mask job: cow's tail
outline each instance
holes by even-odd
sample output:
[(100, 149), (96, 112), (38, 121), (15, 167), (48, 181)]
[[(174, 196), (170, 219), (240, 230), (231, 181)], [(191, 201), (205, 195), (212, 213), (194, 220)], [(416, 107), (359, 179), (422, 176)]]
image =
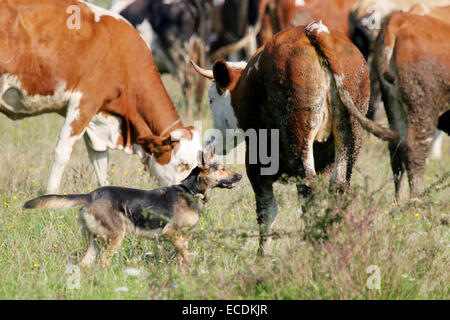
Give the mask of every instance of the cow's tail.
[(90, 198), (90, 194), (74, 194), (72, 195), (46, 195), (27, 201), (24, 205), (24, 209), (45, 209), (62, 210), (66, 210), (77, 206), (81, 206), (87, 204)]
[(355, 117), (366, 130), (385, 141), (400, 141), (401, 137), (397, 132), (382, 126), (369, 119), (356, 107), (348, 89), (351, 84), (345, 79), (345, 73), (344, 73), (340, 63), (339, 57), (336, 56), (336, 51), (333, 44), (334, 42), (327, 27), (320, 22), (311, 22), (305, 29), (307, 37), (319, 52), (327, 61), (333, 75), (340, 99), (351, 115)]

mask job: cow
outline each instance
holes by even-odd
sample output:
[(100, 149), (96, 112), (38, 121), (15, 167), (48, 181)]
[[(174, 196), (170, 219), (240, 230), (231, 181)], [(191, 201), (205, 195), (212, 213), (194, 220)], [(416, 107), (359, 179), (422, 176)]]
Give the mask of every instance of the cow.
[[(383, 106), (379, 84), (373, 61), (373, 54), (375, 50), (376, 40), (380, 32), (382, 26), (391, 14), (396, 11), (403, 11), (418, 15), (426, 15), (446, 21), (448, 14), (440, 6), (450, 5), (450, 0), (427, 0), (419, 2), (416, 0), (386, 0), (380, 1), (368, 0), (364, 0), (355, 4), (351, 11), (349, 20), (350, 24), (350, 35), (352, 40), (363, 54), (368, 62), (371, 72), (372, 85), (371, 86), (371, 99), (367, 116), (371, 119), (380, 119)], [(429, 158), (437, 160), (441, 158), (442, 154), (442, 141), (444, 133), (437, 130)]]
[[(248, 19), (248, 23), (239, 15), (237, 10), (232, 8), (225, 11), (231, 18), (227, 19), (230, 21), (228, 28), (225, 24), (223, 33), (229, 36), (233, 35), (237, 42), (232, 43), (222, 48), (216, 53), (211, 55), (212, 58), (222, 57), (234, 51), (245, 47), (254, 40), (253, 39), (257, 34), (258, 46), (264, 45), (276, 33), (294, 26), (305, 25), (315, 20), (321, 20), (331, 29), (337, 30), (349, 35), (349, 25), (348, 18), (353, 5), (359, 0), (332, 0), (328, 1), (318, 0), (255, 0), (252, 7), (250, 6), (248, 12), (253, 14), (253, 20)], [(246, 1), (237, 1), (241, 4), (237, 8), (245, 7)], [(233, 27), (241, 26), (238, 33), (233, 31)], [(244, 38), (246, 25), (250, 26), (249, 31)], [(236, 0), (227, 0), (231, 2)]]
[(435, 7), (450, 5), (450, 0), (424, 0), (420, 1), (416, 0), (363, 0), (356, 3), (351, 10), (349, 18), (350, 30), (350, 35), (352, 40), (357, 46), (366, 58), (367, 60), (375, 49), (376, 40), (382, 26), (387, 18), (395, 11), (407, 11), (414, 10), (410, 13), (419, 14), (428, 14), (431, 9)]
[[(277, 34), (255, 53), (248, 63), (234, 63), (221, 60), (214, 63), (212, 71), (193, 65), (201, 75), (214, 80), (209, 92), (210, 105), (213, 115), (214, 127), (223, 131), (227, 129), (240, 129), (244, 130), (279, 129), (279, 171), (271, 175), (262, 175), (260, 169), (265, 166), (259, 159), (255, 165), (249, 161), (249, 139), (246, 140), (246, 171), (255, 194), (257, 215), (260, 230), (259, 255), (266, 255), (271, 248), (267, 235), (270, 231), (277, 215), (277, 204), (273, 191), (273, 183), (285, 174), (313, 181), (316, 174), (327, 170), (334, 164), (329, 184), (341, 191), (346, 191), (349, 186), (352, 170), (360, 149), (363, 130), (359, 122), (348, 114), (347, 109), (349, 103), (363, 115), (367, 111), (370, 92), (369, 76), (365, 60), (358, 50), (343, 33), (330, 30), (322, 22), (314, 22), (306, 26), (300, 26), (283, 31)], [(300, 195), (307, 195), (312, 189), (303, 180), (299, 180), (296, 185)], [(227, 145), (235, 146), (236, 139), (227, 139), (227, 144), (216, 144), (217, 153), (229, 151), (220, 149)], [(277, 146), (268, 142), (268, 150), (275, 150)]]
[(211, 42), (210, 49), (211, 54), (209, 58), (213, 61), (220, 57), (229, 56), (233, 60), (239, 60), (243, 53), (238, 53), (241, 49), (245, 49), (245, 55), (251, 57), (257, 49), (256, 37), (258, 32), (256, 29), (256, 25), (260, 16), (259, 9), (266, 0), (226, 0), (215, 3), (215, 15), (219, 21), (216, 25), (215, 30), (217, 33), (214, 40)]
[[(384, 140), (388, 140), (397, 201), (402, 203), (409, 199), (419, 197), (424, 192), (424, 175), (426, 159), (430, 150), (436, 128), (450, 134), (450, 55), (450, 42), (448, 37), (450, 33), (449, 14), (447, 19), (442, 19), (444, 15), (450, 13), (450, 7), (441, 8), (441, 20), (427, 15), (419, 15), (397, 11), (388, 18), (378, 38), (375, 51), (374, 64), (379, 80), (383, 101), (390, 126), (389, 130), (385, 129), (384, 133), (390, 132), (389, 136), (382, 136), (382, 130), (378, 130), (377, 125), (352, 111), (365, 128), (374, 133)], [(408, 179), (410, 189), (408, 194), (406, 179)]]
[(175, 76), (182, 88), (186, 109), (186, 118), (188, 123), (194, 119), (193, 99), (194, 95), (200, 116), (201, 115), (204, 95), (206, 87), (204, 79), (193, 73), (189, 63), (190, 57), (199, 63), (205, 63), (205, 44), (208, 31), (211, 28), (206, 18), (210, 9), (209, 5), (200, 0), (173, 1), (161, 0), (136, 0), (120, 11), (120, 14), (142, 33), (153, 51), (158, 68), (162, 72), (167, 72)]
[(90, 160), (93, 165), (100, 185), (107, 185), (108, 149), (121, 149), (130, 154), (135, 152), (144, 160), (152, 175), (164, 185), (180, 182), (196, 165), (197, 151), (202, 148), (199, 131), (192, 127), (184, 127), (180, 118), (164, 87), (153, 59), (151, 51), (139, 34), (125, 19), (108, 11), (80, 0), (2, 0), (0, 4), (0, 111), (8, 117), (14, 120), (46, 113), (54, 112), (66, 117), (54, 151), (54, 159), (47, 186), (47, 193), (54, 193), (58, 191), (63, 172), (79, 140), (84, 136)]
[(315, 0), (276, 0), (279, 4), (277, 11), (278, 23), (282, 30), (291, 26), (304, 25), (314, 20), (321, 19), (329, 28), (343, 33), (349, 36), (349, 25), (348, 18), (353, 5), (361, 0), (333, 0), (329, 1)]

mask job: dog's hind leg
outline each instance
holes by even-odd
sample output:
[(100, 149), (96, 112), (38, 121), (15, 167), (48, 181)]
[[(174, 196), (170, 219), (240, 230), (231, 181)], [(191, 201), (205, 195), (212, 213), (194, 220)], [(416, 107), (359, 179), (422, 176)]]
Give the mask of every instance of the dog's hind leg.
[(80, 263), (81, 268), (82, 267), (86, 267), (92, 264), (95, 260), (100, 251), (100, 249), (97, 244), (95, 239), (95, 235), (94, 235), (88, 231), (86, 231), (86, 238), (88, 242), (88, 246), (85, 255)]
[(101, 264), (105, 267), (109, 267), (110, 265), (111, 259), (114, 254), (118, 251), (125, 236), (126, 232), (126, 229), (124, 224), (121, 228), (121, 230), (117, 230), (113, 237), (109, 236), (107, 236), (106, 249), (101, 258)]
[(85, 223), (84, 216), (85, 213), (83, 208), (79, 212), (79, 217), (78, 219), (82, 234), (86, 238), (87, 242), (87, 250), (84, 257), (83, 258), (80, 263), (80, 267), (85, 267), (91, 265), (95, 260), (100, 251), (100, 249), (97, 243), (96, 242), (95, 236), (87, 227)]

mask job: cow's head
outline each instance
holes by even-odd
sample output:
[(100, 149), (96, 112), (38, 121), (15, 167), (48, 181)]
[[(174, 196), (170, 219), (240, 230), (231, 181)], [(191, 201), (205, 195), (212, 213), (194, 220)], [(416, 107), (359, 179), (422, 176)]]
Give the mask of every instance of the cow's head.
[(168, 134), (161, 137), (152, 135), (146, 136), (142, 136), (137, 139), (138, 144), (142, 147), (145, 152), (151, 155), (145, 164), (148, 166), (151, 176), (155, 178), (161, 185), (169, 185), (178, 184), (188, 176), (192, 169), (197, 166), (197, 159), (198, 151), (202, 149), (201, 139), (199, 131), (193, 127), (181, 128), (172, 131)]
[(243, 62), (228, 62), (221, 60), (214, 63), (212, 70), (206, 70), (197, 66), (193, 61), (192, 63), (196, 71), (204, 77), (215, 80), (214, 81), (209, 91), (209, 100), (213, 118), (213, 122), (214, 128), (220, 130), (223, 141), (212, 141), (212, 136), (207, 139), (206, 145), (213, 143), (218, 154), (223, 154), (227, 153), (234, 148), (241, 139), (241, 137), (230, 136), (230, 130), (227, 134), (227, 129), (233, 129), (237, 134), (238, 123), (232, 103), (231, 97), (238, 84), (243, 72), (246, 67), (247, 63)]

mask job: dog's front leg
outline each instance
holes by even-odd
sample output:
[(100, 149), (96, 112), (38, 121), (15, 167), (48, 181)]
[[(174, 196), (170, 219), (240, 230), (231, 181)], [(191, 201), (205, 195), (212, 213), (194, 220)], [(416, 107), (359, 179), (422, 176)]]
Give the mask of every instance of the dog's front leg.
[(173, 225), (169, 224), (163, 230), (164, 236), (172, 243), (178, 252), (177, 255), (178, 266), (181, 273), (185, 274), (188, 271), (190, 262), (190, 255), (188, 245), (190, 236), (184, 235), (181, 231), (177, 230)]

